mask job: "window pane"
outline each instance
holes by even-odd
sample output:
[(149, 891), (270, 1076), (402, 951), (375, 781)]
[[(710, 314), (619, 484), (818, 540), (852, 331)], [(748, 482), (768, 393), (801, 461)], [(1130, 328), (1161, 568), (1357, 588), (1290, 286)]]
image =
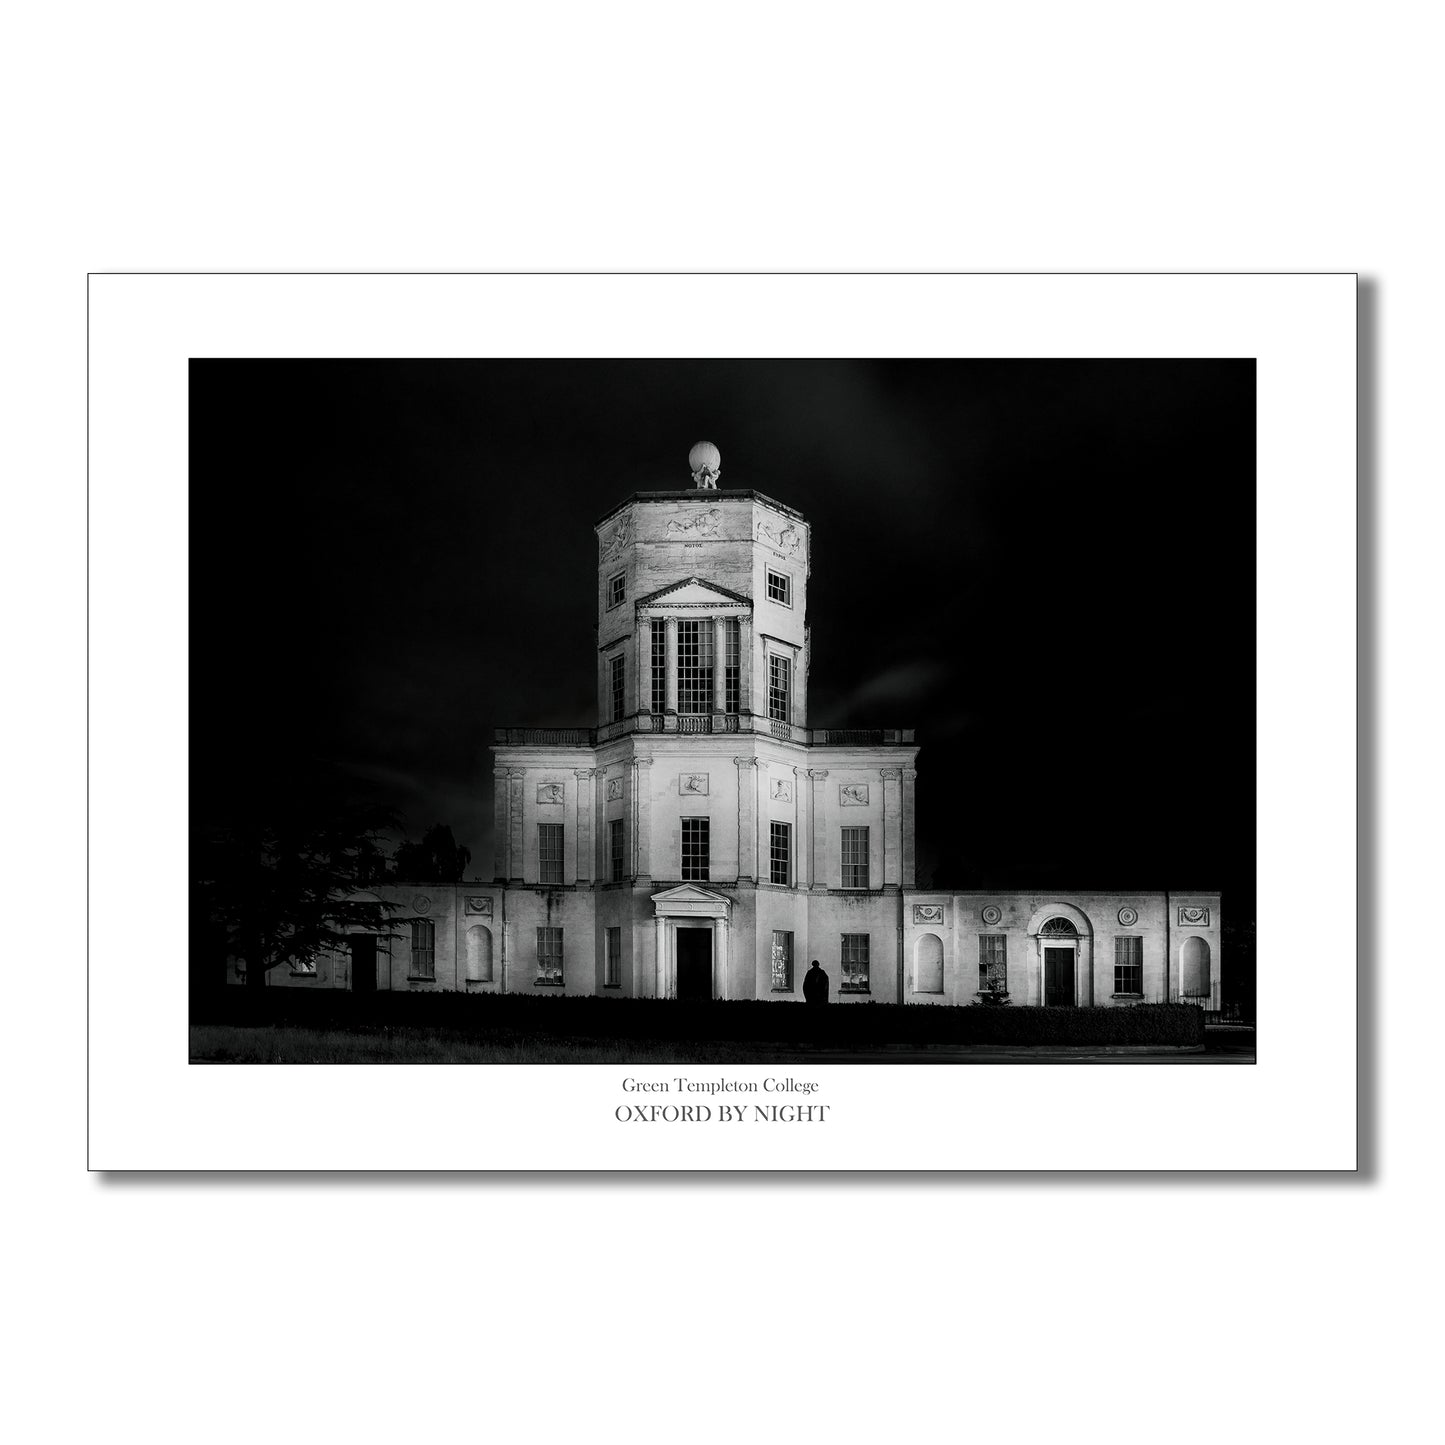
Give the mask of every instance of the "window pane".
[(653, 618), (651, 628), (651, 710), (656, 713), (664, 712), (666, 704), (666, 641), (665, 624), (663, 618)]
[(770, 822), (770, 880), (773, 884), (788, 885), (790, 881), (790, 841), (791, 825), (784, 823)]
[(703, 714), (712, 712), (714, 623), (711, 619), (683, 620), (678, 623), (678, 710), (680, 714)]
[(412, 943), (412, 976), (424, 978), (434, 978), (434, 925), (431, 920), (413, 919), (411, 923)]
[(791, 605), (791, 579), (786, 575), (769, 570), (767, 576), (767, 592), (770, 599), (785, 605)]
[(769, 718), (775, 720), (790, 721), (790, 679), (791, 659), (773, 654), (769, 654)]
[(682, 880), (687, 881), (709, 881), (709, 820), (705, 818), (682, 818)]
[(563, 881), (563, 838), (564, 824), (539, 824), (539, 875), (541, 884), (561, 885)]
[(841, 849), (842, 869), (841, 886), (845, 888), (867, 888), (869, 884), (869, 827), (846, 827), (842, 829), (842, 845)]
[(538, 967), (536, 983), (557, 987), (563, 984), (563, 969), (562, 928), (538, 926), (537, 931), (537, 951)]
[(725, 708), (728, 713), (734, 714), (740, 712), (740, 623), (737, 618), (726, 619), (725, 628)]
[(1007, 991), (1006, 952), (1006, 935), (998, 934), (979, 935), (979, 991), (1003, 993)]
[(611, 720), (620, 721), (624, 714), (625, 670), (625, 657), (620, 654), (610, 659), (610, 676)]
[(772, 935), (771, 963), (772, 967), (772, 989), (782, 991), (793, 991), (793, 933), (783, 931), (774, 931)]
[(1114, 992), (1120, 994), (1142, 994), (1142, 936), (1124, 936), (1115, 938), (1115, 971)]
[(620, 986), (621, 980), (620, 975), (621, 927), (611, 927), (606, 930), (606, 944), (604, 982), (605, 986)]
[(611, 881), (620, 881), (624, 878), (625, 866), (624, 843), (624, 821), (620, 819), (610, 820), (609, 827), (610, 876)]
[(843, 934), (842, 938), (841, 963), (843, 991), (869, 991), (869, 952), (870, 936), (866, 934)]

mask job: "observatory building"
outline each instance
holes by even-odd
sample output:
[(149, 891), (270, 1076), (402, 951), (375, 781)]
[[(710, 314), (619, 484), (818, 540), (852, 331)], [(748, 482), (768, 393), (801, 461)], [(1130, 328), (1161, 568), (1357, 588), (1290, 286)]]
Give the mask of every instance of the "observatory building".
[(277, 982), (302, 986), (594, 994), (665, 998), (801, 1000), (803, 975), (813, 958), (823, 963), (835, 1002), (969, 1003), (1006, 996), (1013, 1004), (1114, 1005), (1182, 998), (1219, 1008), (1219, 894), (1010, 892), (916, 888), (914, 841), (919, 748), (912, 728), (822, 729), (809, 724), (811, 532), (801, 513), (760, 491), (721, 488), (719, 449), (702, 441), (689, 454), (690, 488), (633, 493), (596, 522), (597, 712), (591, 728), (501, 728), (495, 737), (495, 862), (493, 882), (383, 889), (399, 907), (390, 949), (373, 941)]

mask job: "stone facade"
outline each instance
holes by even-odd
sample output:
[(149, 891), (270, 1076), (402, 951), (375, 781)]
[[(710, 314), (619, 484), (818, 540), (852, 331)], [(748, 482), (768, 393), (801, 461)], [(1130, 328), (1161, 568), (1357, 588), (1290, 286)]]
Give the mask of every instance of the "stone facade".
[[(496, 860), (492, 884), (385, 887), (400, 912), (375, 966), (377, 988), (798, 1000), (808, 962), (818, 958), (829, 975), (834, 1000), (961, 1004), (1006, 993), (1011, 1003), (1109, 1006), (1184, 997), (1219, 1008), (1220, 918), (1218, 893), (980, 893), (915, 888), (916, 747), (913, 730), (825, 730), (808, 726), (810, 528), (798, 512), (758, 492), (704, 488), (635, 494), (597, 522), (597, 723), (589, 729), (499, 729), (494, 750)], [(357, 987), (353, 962), (341, 957), (272, 981), (282, 985)]]

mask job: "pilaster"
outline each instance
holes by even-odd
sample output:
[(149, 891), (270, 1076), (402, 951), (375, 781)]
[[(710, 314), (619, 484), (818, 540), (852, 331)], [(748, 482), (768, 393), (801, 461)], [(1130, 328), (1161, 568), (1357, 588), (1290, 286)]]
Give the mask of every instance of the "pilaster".
[(595, 878), (594, 868), (595, 854), (593, 835), (593, 802), (595, 768), (573, 770), (576, 780), (576, 824), (574, 832), (574, 881), (578, 883), (591, 883)]
[(756, 783), (753, 775), (757, 760), (751, 757), (734, 757), (737, 770), (738, 826), (739, 834), (739, 856), (738, 875), (740, 881), (755, 881), (757, 877), (756, 848)]
[(914, 768), (906, 768), (902, 770), (901, 825), (902, 834), (901, 855), (901, 881), (904, 888), (916, 887), (916, 781), (919, 773)]
[(727, 618), (720, 616), (713, 618), (713, 650), (714, 656), (713, 679), (713, 714), (720, 717), (726, 710), (726, 646)]
[(753, 619), (750, 612), (739, 619), (739, 668), (740, 710), (744, 715), (754, 711), (753, 696)]
[(678, 699), (678, 619), (674, 616), (667, 616), (665, 620), (666, 652), (666, 676), (665, 683), (666, 711), (669, 716), (675, 717), (677, 713)]
[(646, 884), (651, 880), (650, 858), (652, 797), (651, 770), (653, 759), (648, 756), (635, 758), (632, 765), (634, 806), (632, 810), (634, 843), (635, 875), (638, 882)]
[(636, 632), (634, 703), (633, 711), (647, 713), (651, 710), (651, 644), (652, 622), (649, 617), (644, 616), (637, 619)]
[(828, 876), (826, 827), (827, 819), (826, 782), (829, 775), (829, 769), (808, 769), (808, 776), (811, 783), (810, 830), (810, 887), (815, 890), (826, 889)]
[(882, 813), (883, 845), (883, 881), (885, 885), (900, 885), (902, 873), (902, 768), (880, 768), (883, 788)]
[(526, 770), (522, 768), (509, 768), (507, 772), (509, 785), (509, 845), (508, 876), (510, 883), (523, 883), (525, 866), (524, 811), (524, 785)]

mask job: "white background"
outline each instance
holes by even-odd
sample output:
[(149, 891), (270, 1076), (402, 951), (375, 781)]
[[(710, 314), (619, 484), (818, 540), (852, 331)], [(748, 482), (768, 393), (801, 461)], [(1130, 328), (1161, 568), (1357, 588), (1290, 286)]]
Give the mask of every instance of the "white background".
[[(964, 1433), (1025, 1440), (1104, 1431), (1119, 1438), (1407, 1435), (1421, 1428), (1440, 1269), (1433, 962), (1415, 934), (1438, 898), (1439, 350), (1437, 38), (1423, 7), (1290, 5), (925, 7), (653, 6), (393, 9), (292, 5), (49, 7), (12, 22), (3, 57), (7, 145), (5, 565), (9, 754), (4, 872), (12, 930), (5, 1058), (10, 1170), (7, 1417), (26, 1439), (140, 1431), (153, 1439), (387, 1439), (428, 1433), (702, 1439)], [(1366, 499), (1366, 745), (1364, 959), (1364, 1171), (1331, 1177), (544, 1180), (105, 1179), (84, 1173), (82, 836), (84, 832), (84, 279), (89, 269), (654, 268), (1360, 269), (1373, 328)], [(168, 925), (183, 889), (161, 853), (153, 873), (90, 923), (96, 948)], [(1348, 900), (1331, 885), (1297, 901), (1298, 920), (1333, 934)], [(1344, 639), (1316, 661), (1323, 685), (1353, 665)], [(91, 858), (95, 883), (136, 861), (109, 845)], [(1292, 994), (1310, 993), (1315, 952), (1290, 956)], [(714, 316), (691, 317), (696, 352), (713, 351)]]

